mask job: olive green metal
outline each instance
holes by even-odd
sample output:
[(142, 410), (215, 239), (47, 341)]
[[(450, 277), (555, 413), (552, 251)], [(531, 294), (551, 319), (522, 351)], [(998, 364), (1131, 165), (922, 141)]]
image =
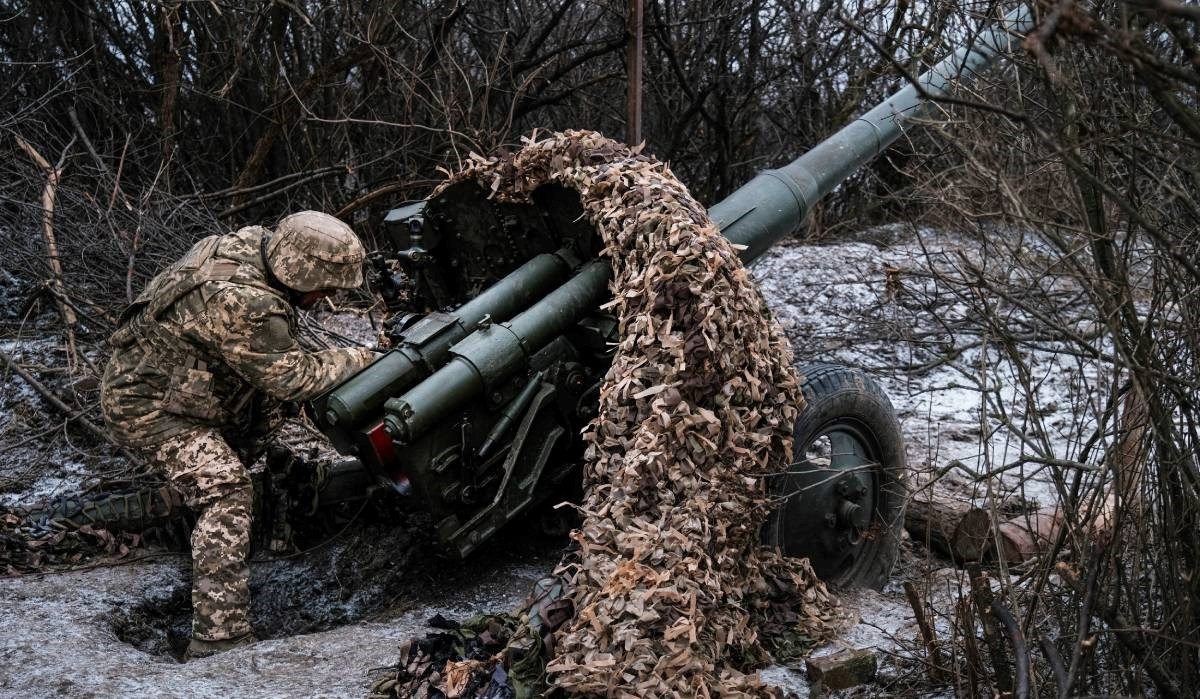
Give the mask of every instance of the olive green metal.
[(536, 256), (470, 301), (449, 314), (431, 314), (405, 333), (414, 339), (388, 353), (325, 397), (322, 408), (323, 419), (330, 426), (351, 427), (378, 416), (378, 411), (389, 397), (398, 395), (442, 365), (451, 347), (477, 328), (485, 319), (502, 320), (510, 318), (541, 296), (567, 280), (576, 262), (566, 250)]
[(763, 172), (710, 209), (710, 216), (730, 241), (747, 247), (740, 256), (747, 262), (754, 260), (774, 244), (799, 230), (813, 205), (863, 165), (875, 158), (902, 135), (907, 124), (930, 114), (936, 105), (925, 96), (944, 97), (951, 93), (955, 83), (970, 83), (1000, 55), (1008, 51), (1016, 39), (1033, 27), (1033, 18), (1029, 8), (1021, 6), (1007, 14), (998, 26), (977, 36), (972, 42), (941, 61), (917, 79), (919, 87), (910, 84), (798, 158), (782, 168)]
[[(1011, 46), (1014, 37), (1032, 27), (1032, 14), (1023, 7), (1009, 13), (998, 27), (977, 37), (973, 42), (937, 64), (917, 80), (922, 89), (909, 85), (783, 168), (763, 172), (710, 210), (710, 215), (728, 240), (746, 248), (739, 254), (746, 263), (754, 260), (773, 244), (797, 231), (816, 202), (862, 165), (874, 158), (903, 134), (905, 124), (933, 109), (926, 96), (946, 96), (955, 81), (968, 82)], [(597, 308), (605, 299), (612, 270), (606, 261), (593, 261), (574, 277), (510, 322), (477, 330), (450, 349), (451, 359), (445, 366), (400, 397), (385, 402), (388, 430), (399, 442), (411, 441), (526, 365), (528, 357)]]
[(578, 262), (567, 249), (552, 253), (547, 253), (534, 257), (503, 279), (483, 291), (476, 297), (458, 308), (455, 313), (466, 327), (472, 328), (488, 317), (497, 321), (506, 319), (526, 308), (533, 301), (567, 279), (573, 269), (578, 266)]
[(396, 394), (414, 383), (419, 374), (416, 370), (417, 364), (402, 348), (386, 354), (327, 396), (324, 402), (324, 421), (330, 426), (353, 425), (365, 419), (380, 406), (387, 396)]
[(595, 311), (607, 295), (607, 281), (612, 273), (607, 261), (595, 260), (584, 266), (580, 272), (527, 310), (506, 323), (489, 325), (476, 331), (450, 349), (451, 359), (433, 375), (416, 385), (401, 397), (385, 401), (387, 430), (400, 442), (409, 442), (470, 401), (476, 398), (526, 365), (530, 356), (567, 330), (585, 316)]
[(533, 375), (519, 394), (502, 410), (499, 418), (479, 448), (477, 454), (480, 459), (485, 458), (491, 453), (492, 447), (500, 441), (526, 412), (541, 385), (545, 372), (539, 371)]

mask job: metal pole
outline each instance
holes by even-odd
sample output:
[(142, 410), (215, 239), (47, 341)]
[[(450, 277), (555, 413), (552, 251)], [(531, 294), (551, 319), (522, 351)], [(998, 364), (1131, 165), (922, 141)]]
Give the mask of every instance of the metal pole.
[(643, 22), (643, 0), (629, 0), (628, 11), (627, 32), (628, 36), (626, 57), (627, 67), (627, 101), (626, 142), (633, 147), (642, 141), (641, 115), (642, 111)]

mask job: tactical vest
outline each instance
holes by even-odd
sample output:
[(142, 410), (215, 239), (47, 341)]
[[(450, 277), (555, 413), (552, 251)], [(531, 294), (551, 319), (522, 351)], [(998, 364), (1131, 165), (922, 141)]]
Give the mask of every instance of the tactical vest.
[[(227, 422), (238, 414), (252, 396), (253, 390), (248, 386), (223, 405), (213, 395), (213, 378), (208, 365), (220, 359), (193, 346), (164, 325), (164, 316), (177, 302), (206, 283), (226, 281), (256, 287), (284, 298), (282, 294), (266, 282), (260, 269), (251, 263), (217, 256), (220, 244), (228, 236), (214, 235), (200, 240), (184, 256), (153, 278), (130, 306), (121, 314), (117, 330), (109, 341), (116, 351), (138, 344), (147, 350), (155, 365), (171, 379), (158, 407), (166, 412), (214, 423)], [(239, 233), (256, 232), (251, 229), (242, 229)]]
[(243, 270), (244, 264), (233, 260), (213, 256), (224, 236), (214, 235), (200, 240), (181, 258), (153, 278), (135, 300), (121, 314), (118, 325), (123, 325), (144, 308), (148, 315), (156, 320), (177, 301), (206, 282), (215, 281), (235, 281), (278, 293), (254, 274)]

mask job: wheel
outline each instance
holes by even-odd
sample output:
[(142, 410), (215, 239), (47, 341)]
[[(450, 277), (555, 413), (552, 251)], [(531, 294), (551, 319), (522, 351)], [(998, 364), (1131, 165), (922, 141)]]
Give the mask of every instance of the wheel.
[(764, 525), (763, 543), (778, 547), (785, 555), (809, 558), (818, 577), (839, 588), (863, 586), (878, 589), (886, 582), (897, 557), (902, 518), (905, 451), (898, 421), (889, 400), (877, 384), (859, 370), (824, 363), (800, 367), (806, 407), (796, 419), (794, 461), (788, 471), (770, 479), (770, 492), (782, 500)]

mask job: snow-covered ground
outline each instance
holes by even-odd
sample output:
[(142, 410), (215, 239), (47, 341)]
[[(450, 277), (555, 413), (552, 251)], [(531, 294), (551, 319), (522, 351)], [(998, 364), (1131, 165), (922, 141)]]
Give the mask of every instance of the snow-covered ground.
[(370, 670), (394, 663), (399, 643), (424, 632), (424, 621), (437, 612), (449, 618), (465, 618), (484, 609), (506, 609), (516, 607), (541, 572), (516, 564), (502, 577), (479, 581), (476, 585), (443, 590), (432, 601), (382, 621), (361, 621), (322, 632), (268, 640), (217, 656), (182, 664), (170, 657), (145, 653), (117, 639), (113, 626), (113, 609), (128, 607), (132, 599), (168, 598), (185, 584), (183, 565), (142, 564), (26, 579), (0, 580), (0, 618), (6, 631), (0, 636), (0, 694), (7, 697), (210, 697), (218, 699), (241, 697), (364, 697), (371, 683)]
[[(1024, 351), (1023, 364), (1034, 373), (1021, 375), (1008, 354), (983, 332), (970, 299), (959, 297), (931, 272), (930, 261), (984, 258), (970, 239), (895, 226), (867, 232), (858, 241), (816, 246), (788, 244), (769, 252), (752, 269), (777, 317), (793, 340), (798, 363), (826, 361), (861, 367), (883, 384), (902, 420), (910, 468), (927, 476), (941, 468), (967, 499), (1022, 494), (1026, 502), (1053, 503), (1056, 498), (1048, 468), (1035, 463), (1022, 463), (979, 485), (967, 476), (1018, 462), (1024, 453), (1073, 459), (1094, 395), (1097, 367), (1049, 343)], [(346, 623), (311, 633), (276, 638), (183, 666), (168, 655), (148, 653), (119, 639), (122, 622), (139, 604), (149, 608), (187, 590), (182, 559), (0, 581), (0, 696), (24, 698), (69, 696), (362, 697), (371, 681), (369, 670), (394, 662), (399, 642), (423, 631), (423, 621), (437, 612), (458, 619), (480, 612), (514, 608), (557, 557), (554, 545), (537, 545), (522, 553), (496, 549), (463, 564), (481, 574), (458, 573), (451, 585), (445, 577), (453, 567), (421, 548), (396, 563), (414, 570), (395, 581), (396, 603), (373, 606), (366, 619), (342, 608)], [(881, 592), (859, 591), (845, 595), (844, 605), (861, 619), (840, 638), (816, 652), (823, 655), (847, 648), (877, 648), (892, 653), (916, 645), (914, 619), (898, 583)], [(71, 449), (56, 436), (59, 458), (47, 458), (45, 449), (33, 474), (22, 446), (0, 453), (0, 482), (18, 484), (0, 495), (0, 504), (30, 506), (81, 481), (95, 465), (71, 458)], [(25, 436), (14, 432), (26, 415), (39, 410), (36, 396), (11, 376), (0, 394), (0, 450)], [(254, 566), (261, 585), (280, 584), (302, 606), (308, 585), (326, 595), (336, 587), (337, 564), (317, 565), (274, 584), (266, 563)], [(808, 693), (803, 671), (773, 666), (763, 678), (803, 697)], [(1023, 437), (998, 422), (981, 385), (999, 402), (1017, 407), (1006, 416)], [(8, 342), (6, 352), (22, 353), (22, 343)], [(1025, 322), (1006, 308), (1011, 323)]]
[[(1101, 394), (1097, 390), (1099, 362), (1081, 360), (1070, 349), (1050, 340), (1019, 348), (1022, 367), (1016, 366), (996, 335), (987, 337), (987, 319), (979, 316), (979, 307), (961, 298), (961, 259), (976, 261), (988, 254), (968, 237), (895, 225), (864, 232), (861, 237), (871, 241), (823, 245), (789, 244), (771, 251), (751, 268), (776, 316), (791, 337), (798, 363), (821, 361), (863, 368), (883, 386), (900, 417), (907, 443), (909, 466), (917, 470), (940, 469), (956, 461), (966, 468), (952, 469), (949, 476), (960, 479), (971, 471), (983, 474), (1030, 456), (1072, 459)], [(979, 499), (994, 495), (1018, 495), (1048, 505), (1058, 499), (1048, 467), (1032, 462), (1014, 466), (973, 493)], [(1017, 308), (993, 308), (999, 320), (1012, 324), (1014, 334), (1034, 322)], [(999, 407), (1032, 445), (997, 419)]]

